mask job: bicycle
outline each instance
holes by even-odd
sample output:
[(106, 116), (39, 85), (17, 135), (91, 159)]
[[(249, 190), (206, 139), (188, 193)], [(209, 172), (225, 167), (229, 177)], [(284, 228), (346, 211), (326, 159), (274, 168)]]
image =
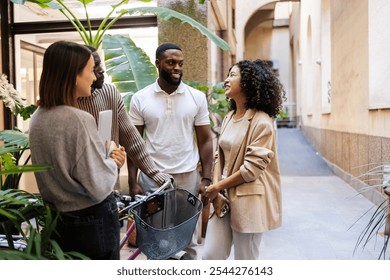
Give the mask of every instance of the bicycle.
[(125, 233), (120, 242), (121, 249), (127, 241), (133, 231), (136, 230), (136, 241), (138, 248), (129, 256), (128, 260), (133, 260), (137, 258), (141, 252), (146, 255), (148, 259), (160, 260), (163, 259), (168, 259), (184, 249), (189, 245), (200, 214), (203, 208), (202, 202), (194, 195), (183, 189), (173, 188), (172, 182), (168, 181), (157, 190), (151, 194), (140, 197), (136, 201), (128, 203), (120, 212), (128, 211), (128, 214), (133, 216), (134, 222)]

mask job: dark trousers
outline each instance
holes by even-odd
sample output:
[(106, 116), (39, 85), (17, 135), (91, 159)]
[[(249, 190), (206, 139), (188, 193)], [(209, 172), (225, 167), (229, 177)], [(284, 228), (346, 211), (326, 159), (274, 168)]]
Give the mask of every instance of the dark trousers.
[(58, 221), (56, 229), (58, 234), (52, 239), (56, 240), (64, 252), (68, 252), (73, 251), (81, 253), (94, 260), (120, 260), (119, 244), (120, 240), (120, 227), (116, 200), (113, 194), (110, 194), (105, 200), (98, 204), (82, 210), (63, 213)]

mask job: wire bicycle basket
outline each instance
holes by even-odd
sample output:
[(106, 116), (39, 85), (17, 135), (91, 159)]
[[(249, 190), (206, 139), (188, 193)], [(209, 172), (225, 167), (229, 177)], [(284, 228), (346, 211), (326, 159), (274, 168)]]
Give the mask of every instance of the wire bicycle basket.
[(170, 189), (170, 190), (149, 196), (148, 198), (138, 205), (130, 209), (130, 213), (133, 215), (137, 234), (136, 241), (139, 248), (148, 258), (158, 260), (163, 259), (167, 259), (188, 246), (190, 242), (203, 206), (202, 202), (195, 196), (189, 192), (183, 189)]

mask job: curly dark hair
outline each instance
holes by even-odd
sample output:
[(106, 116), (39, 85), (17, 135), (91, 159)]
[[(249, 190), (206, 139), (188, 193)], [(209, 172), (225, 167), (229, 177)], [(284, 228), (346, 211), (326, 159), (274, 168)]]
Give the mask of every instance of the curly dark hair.
[[(267, 62), (259, 59), (253, 61), (247, 60), (242, 60), (232, 65), (229, 71), (233, 66), (237, 66), (240, 70), (241, 80), (240, 85), (247, 97), (246, 109), (254, 109), (258, 111), (263, 111), (271, 117), (275, 117), (279, 114), (283, 107), (282, 104), (285, 99), (285, 91), (283, 86), (278, 79)], [(234, 100), (230, 99), (230, 110), (236, 110), (236, 104)]]

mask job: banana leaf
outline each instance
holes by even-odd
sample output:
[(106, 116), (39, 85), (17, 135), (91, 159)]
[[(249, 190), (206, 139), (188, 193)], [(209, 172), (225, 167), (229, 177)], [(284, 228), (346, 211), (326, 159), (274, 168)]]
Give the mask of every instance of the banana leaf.
[(199, 32), (205, 36), (213, 42), (220, 48), (224, 50), (230, 50), (230, 47), (228, 43), (213, 33), (200, 23), (190, 17), (186, 15), (164, 7), (137, 7), (135, 8), (131, 8), (127, 10), (121, 10), (120, 13), (132, 15), (141, 14), (139, 15), (150, 14), (154, 14), (158, 16), (162, 20), (168, 20), (172, 18), (175, 18), (179, 20), (183, 23), (187, 23), (188, 24), (199, 31)]
[(113, 82), (118, 90), (123, 96), (127, 111), (132, 94), (152, 83), (157, 79), (157, 72), (155, 67), (146, 53), (141, 48), (137, 47), (130, 37), (119, 35), (105, 35), (103, 40), (104, 60), (105, 58), (106, 71), (111, 77)]
[(22, 155), (25, 151), (29, 149), (29, 143), (28, 134), (20, 131), (20, 130), (15, 129), (13, 130), (6, 130), (0, 131), (0, 141), (4, 141), (5, 144), (0, 145), (0, 176), (6, 175), (4, 177), (0, 177), (0, 189), (17, 189), (19, 186), (20, 179), (23, 173), (28, 172), (40, 172), (45, 171), (51, 168), (51, 166), (42, 164), (41, 165), (35, 164), (28, 164), (29, 159), (30, 161), (30, 156), (27, 157), (21, 165), (18, 161), (22, 160)]
[(0, 151), (2, 151), (1, 148), (3, 148), (11, 146), (16, 146), (28, 148), (29, 147), (29, 143), (28, 134), (26, 133), (21, 132), (20, 130), (15, 129), (13, 130), (6, 130), (0, 131), (0, 141), (3, 141), (7, 143), (5, 145), (0, 147)]

